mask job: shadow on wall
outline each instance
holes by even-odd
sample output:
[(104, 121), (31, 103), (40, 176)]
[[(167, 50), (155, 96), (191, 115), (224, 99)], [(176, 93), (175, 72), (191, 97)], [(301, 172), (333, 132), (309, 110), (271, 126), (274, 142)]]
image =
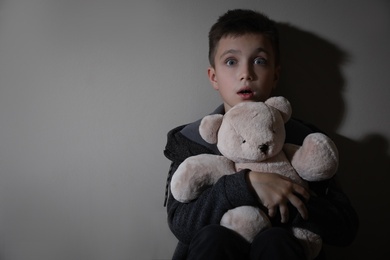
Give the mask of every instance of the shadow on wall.
[[(390, 217), (390, 190), (388, 186), (390, 182), (390, 157), (387, 151), (389, 143), (383, 135), (371, 134), (359, 142), (337, 134), (337, 130), (341, 123), (347, 107), (342, 96), (345, 85), (343, 76), (340, 67), (348, 61), (348, 54), (332, 43), (312, 33), (304, 31), (289, 24), (279, 23), (279, 27), (282, 61), (282, 71), (276, 95), (282, 95), (288, 98), (292, 104), (293, 110), (293, 116), (314, 124), (333, 138), (339, 149), (340, 155), (340, 166), (338, 176), (338, 181), (350, 198), (359, 216), (360, 226), (357, 237), (351, 246), (347, 248), (341, 248), (326, 246), (327, 259), (337, 260), (346, 259), (381, 259), (385, 256), (387, 245), (387, 236), (390, 232), (387, 222)], [(376, 223), (375, 228), (371, 223)]]

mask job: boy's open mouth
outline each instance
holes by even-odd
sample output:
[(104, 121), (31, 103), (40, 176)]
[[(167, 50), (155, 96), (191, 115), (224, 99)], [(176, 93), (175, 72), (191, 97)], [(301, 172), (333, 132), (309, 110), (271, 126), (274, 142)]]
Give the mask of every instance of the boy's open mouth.
[(243, 89), (238, 92), (237, 93), (240, 97), (244, 99), (248, 99), (252, 97), (254, 94), (252, 90), (250, 89)]
[(247, 94), (254, 93), (250, 90), (243, 90), (241, 91), (237, 92), (240, 94)]

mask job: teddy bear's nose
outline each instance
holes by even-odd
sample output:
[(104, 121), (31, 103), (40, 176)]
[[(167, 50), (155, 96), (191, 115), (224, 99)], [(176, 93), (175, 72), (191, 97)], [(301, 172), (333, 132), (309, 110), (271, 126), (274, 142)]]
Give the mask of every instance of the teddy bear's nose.
[(268, 148), (268, 144), (261, 144), (263, 145), (259, 145), (259, 149), (260, 149), (262, 153), (266, 154), (268, 150), (269, 146)]

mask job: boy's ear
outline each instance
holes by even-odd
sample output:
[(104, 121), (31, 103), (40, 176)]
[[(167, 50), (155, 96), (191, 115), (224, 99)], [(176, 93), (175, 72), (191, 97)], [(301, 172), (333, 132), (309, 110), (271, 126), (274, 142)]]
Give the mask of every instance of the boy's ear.
[(218, 85), (215, 71), (214, 67), (210, 66), (207, 71), (209, 80), (215, 90), (218, 90)]
[(275, 69), (274, 80), (273, 84), (274, 83), (273, 89), (275, 89), (277, 85), (280, 75), (281, 66), (280, 68), (280, 66), (276, 66)]

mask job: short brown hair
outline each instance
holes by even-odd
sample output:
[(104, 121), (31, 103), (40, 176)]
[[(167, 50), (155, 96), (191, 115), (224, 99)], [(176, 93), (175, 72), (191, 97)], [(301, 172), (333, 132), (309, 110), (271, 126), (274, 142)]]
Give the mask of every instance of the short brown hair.
[(274, 21), (273, 21), (263, 14), (252, 10), (234, 9), (236, 10), (230, 10), (221, 16), (219, 18), (215, 24), (211, 28), (209, 34), (209, 61), (211, 66), (215, 67), (215, 58), (217, 46), (221, 38), (228, 36), (239, 36), (250, 33), (266, 35), (271, 42), (274, 49), (275, 57), (275, 66), (279, 65), (280, 61), (279, 38), (277, 29)]

